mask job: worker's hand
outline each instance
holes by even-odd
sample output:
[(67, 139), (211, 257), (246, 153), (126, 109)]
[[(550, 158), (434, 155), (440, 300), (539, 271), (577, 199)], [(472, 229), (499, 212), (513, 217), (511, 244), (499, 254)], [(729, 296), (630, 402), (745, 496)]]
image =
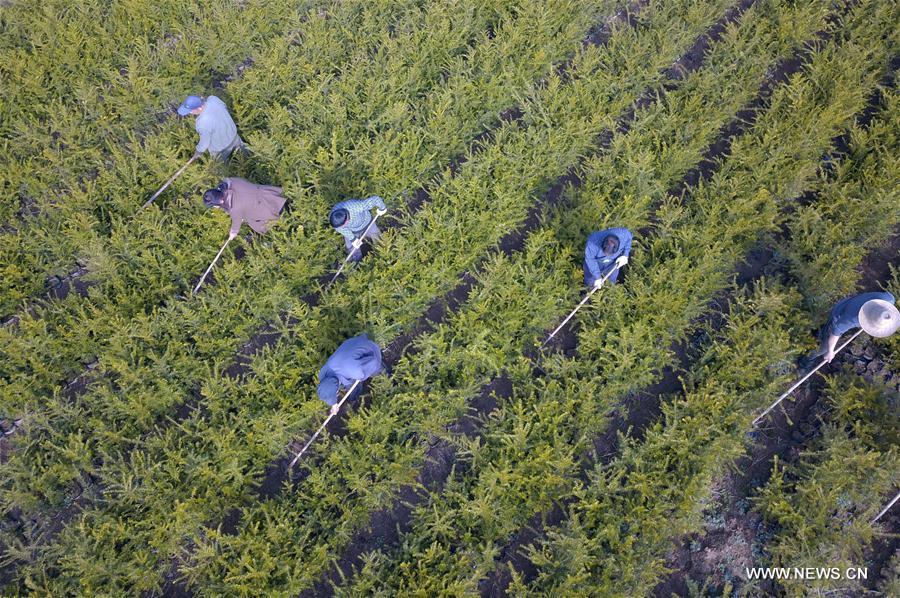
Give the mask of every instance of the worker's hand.
[(824, 355), (822, 360), (826, 363), (831, 363), (835, 356), (835, 354), (833, 350), (828, 350)]
[(615, 264), (616, 262), (616, 267), (620, 268), (627, 264), (629, 260), (627, 256), (623, 255), (617, 258)]
[(230, 232), (229, 235), (229, 241), (233, 240), (238, 234), (238, 232)]
[(387, 210), (388, 209), (376, 209), (376, 215), (379, 216), (386, 214)]
[(352, 247), (356, 250), (360, 249), (360, 248), (362, 244), (362, 239), (358, 238), (352, 242)]
[(330, 416), (334, 416), (338, 413), (340, 409), (340, 403), (336, 403), (330, 407)]
[(600, 278), (596, 279), (593, 284), (593, 288), (597, 289), (601, 287), (603, 287), (602, 286), (604, 282), (604, 278)]
[(195, 151), (192, 156), (191, 159), (192, 161), (196, 160), (200, 158), (202, 154), (202, 152)]

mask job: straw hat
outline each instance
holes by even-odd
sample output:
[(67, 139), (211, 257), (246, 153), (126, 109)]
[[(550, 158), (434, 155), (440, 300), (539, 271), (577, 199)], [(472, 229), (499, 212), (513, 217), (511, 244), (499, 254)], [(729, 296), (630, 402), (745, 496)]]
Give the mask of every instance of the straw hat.
[(879, 299), (874, 299), (864, 303), (859, 312), (858, 318), (861, 328), (868, 334), (874, 337), (882, 338), (891, 336), (900, 326), (900, 312), (894, 305), (887, 301)]

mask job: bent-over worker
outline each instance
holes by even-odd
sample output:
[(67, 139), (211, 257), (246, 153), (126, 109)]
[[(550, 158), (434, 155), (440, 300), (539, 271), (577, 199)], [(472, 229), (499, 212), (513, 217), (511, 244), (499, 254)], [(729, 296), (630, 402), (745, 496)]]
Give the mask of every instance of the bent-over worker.
[(215, 96), (209, 96), (204, 99), (190, 94), (178, 108), (178, 114), (182, 116), (192, 115), (196, 116), (195, 128), (200, 138), (195, 150), (196, 156), (206, 151), (212, 155), (222, 160), (227, 159), (235, 149), (243, 148), (243, 143), (237, 132), (236, 126), (224, 102)]
[(588, 287), (599, 286), (605, 275), (609, 274), (607, 281), (614, 284), (618, 277), (619, 269), (627, 263), (633, 236), (627, 228), (612, 228), (592, 233), (588, 238), (585, 249), (584, 266), (584, 281)]
[(859, 328), (871, 336), (878, 338), (891, 336), (900, 326), (900, 313), (895, 306), (895, 298), (890, 292), (867, 292), (840, 300), (832, 309), (828, 320), (819, 332), (819, 347), (803, 361), (804, 369), (821, 355), (826, 363), (830, 363), (835, 355), (835, 349), (840, 337), (847, 332)]
[(259, 185), (238, 177), (228, 177), (216, 188), (207, 190), (202, 197), (206, 207), (222, 209), (231, 216), (232, 224), (230, 231), (230, 239), (236, 237), (244, 221), (255, 231), (261, 234), (267, 232), (270, 224), (278, 218), (286, 201), (282, 194), (282, 187)]
[(344, 341), (329, 358), (319, 372), (319, 382), (317, 390), (319, 398), (331, 407), (331, 414), (336, 413), (338, 408), (337, 394), (341, 386), (348, 387), (357, 381), (365, 380), (383, 371), (381, 350), (378, 344), (372, 341), (364, 333)]
[(329, 214), (329, 221), (332, 227), (344, 237), (345, 246), (349, 253), (349, 258), (354, 261), (359, 261), (361, 257), (360, 248), (362, 241), (366, 238), (376, 241), (380, 238), (380, 231), (376, 223), (372, 223), (373, 218), (371, 211), (374, 207), (380, 215), (386, 211), (385, 203), (381, 197), (374, 195), (363, 200), (359, 199), (345, 200), (334, 205)]

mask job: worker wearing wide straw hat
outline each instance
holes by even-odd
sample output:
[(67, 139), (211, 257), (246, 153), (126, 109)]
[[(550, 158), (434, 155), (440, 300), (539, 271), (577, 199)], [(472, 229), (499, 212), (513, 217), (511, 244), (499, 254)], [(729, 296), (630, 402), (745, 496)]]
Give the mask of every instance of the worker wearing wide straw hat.
[(819, 335), (820, 347), (805, 360), (805, 365), (809, 364), (819, 356), (823, 356), (825, 362), (832, 361), (839, 338), (848, 331), (859, 328), (871, 336), (881, 338), (890, 336), (900, 328), (900, 312), (895, 306), (895, 299), (892, 294), (885, 292), (870, 292), (842, 299), (833, 307), (828, 321), (821, 329)]

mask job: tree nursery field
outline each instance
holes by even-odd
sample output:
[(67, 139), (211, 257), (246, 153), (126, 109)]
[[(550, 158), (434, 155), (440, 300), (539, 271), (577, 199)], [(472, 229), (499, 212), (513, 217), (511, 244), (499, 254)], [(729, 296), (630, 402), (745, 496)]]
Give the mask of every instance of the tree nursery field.
[[(900, 504), (884, 511), (900, 489), (900, 333), (882, 339), (862, 334), (770, 413), (762, 412), (804, 374), (800, 365), (837, 300), (866, 291), (900, 292), (900, 3), (890, 0), (11, 0), (0, 3), (0, 397), (0, 596), (900, 596)], [(282, 187), (287, 206), (265, 235), (241, 229), (203, 283), (201, 276), (226, 238), (228, 215), (204, 208), (204, 193), (228, 176)], [(295, 464), (295, 457), (330, 415), (317, 393), (321, 367), (344, 340), (364, 332), (381, 347), (385, 372), (365, 380)], [(175, 111), (189, 93), (223, 99), (248, 149), (222, 161), (203, 154), (146, 208), (149, 197), (190, 158), (197, 140), (193, 119)], [(588, 293), (581, 267), (588, 234), (614, 226), (634, 232), (633, 250), (616, 283), (602, 284), (549, 342), (544, 342)], [(374, 195), (385, 198), (380, 237), (330, 283), (348, 255), (328, 216), (335, 202)]]

